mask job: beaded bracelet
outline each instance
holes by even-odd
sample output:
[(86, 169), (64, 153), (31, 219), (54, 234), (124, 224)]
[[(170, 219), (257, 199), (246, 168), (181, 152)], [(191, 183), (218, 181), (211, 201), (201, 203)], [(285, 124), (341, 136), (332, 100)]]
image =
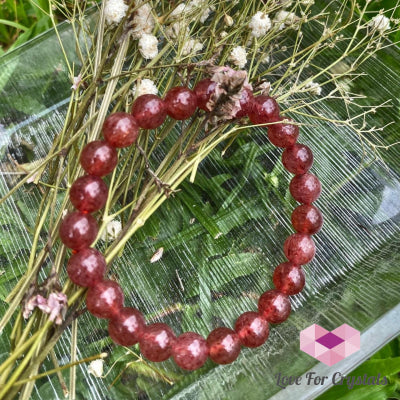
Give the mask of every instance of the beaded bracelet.
[(288, 237), (284, 244), (284, 252), (288, 260), (274, 268), (273, 279), (275, 288), (262, 294), (258, 302), (258, 312), (249, 311), (242, 314), (237, 319), (233, 330), (226, 327), (220, 327), (213, 330), (206, 339), (194, 332), (187, 332), (176, 337), (170, 327), (163, 323), (146, 324), (143, 316), (137, 309), (123, 306), (124, 296), (119, 284), (110, 280), (104, 280), (106, 260), (98, 250), (89, 247), (98, 234), (98, 222), (89, 214), (101, 209), (105, 205), (108, 195), (108, 188), (101, 178), (114, 170), (118, 161), (116, 148), (123, 148), (134, 144), (138, 138), (140, 129), (155, 129), (163, 123), (167, 115), (176, 120), (191, 118), (197, 107), (209, 113), (209, 101), (215, 91), (216, 83), (209, 79), (202, 79), (195, 87), (193, 91), (186, 87), (175, 87), (169, 90), (163, 100), (155, 95), (147, 94), (139, 96), (134, 102), (131, 113), (117, 112), (107, 116), (103, 126), (104, 140), (89, 142), (81, 152), (80, 162), (87, 175), (79, 178), (71, 185), (70, 199), (77, 211), (68, 214), (62, 221), (59, 232), (62, 242), (71, 249), (73, 254), (69, 260), (67, 270), (70, 280), (77, 285), (89, 288), (86, 299), (87, 310), (95, 316), (109, 320), (108, 331), (111, 338), (117, 345), (130, 346), (138, 343), (143, 356), (151, 361), (161, 362), (172, 356), (178, 366), (186, 370), (199, 369), (209, 357), (217, 364), (229, 364), (238, 357), (241, 347), (257, 347), (266, 342), (269, 334), (269, 323), (277, 324), (287, 320), (291, 310), (290, 296), (299, 293), (305, 285), (305, 277), (301, 266), (311, 261), (315, 254), (315, 246), (311, 236), (320, 230), (323, 220), (321, 212), (311, 204), (320, 196), (321, 186), (318, 178), (308, 172), (313, 162), (313, 154), (307, 146), (297, 143), (299, 132), (298, 125), (284, 121), (280, 114), (279, 106), (274, 98), (264, 95), (254, 96), (248, 88), (241, 90), (240, 109), (236, 114), (236, 118), (248, 117), (253, 124), (268, 124), (268, 138), (275, 146), (283, 148), (282, 161), (285, 168), (295, 175), (290, 183), (289, 189), (294, 199), (301, 203), (292, 213), (291, 220), (296, 233)]

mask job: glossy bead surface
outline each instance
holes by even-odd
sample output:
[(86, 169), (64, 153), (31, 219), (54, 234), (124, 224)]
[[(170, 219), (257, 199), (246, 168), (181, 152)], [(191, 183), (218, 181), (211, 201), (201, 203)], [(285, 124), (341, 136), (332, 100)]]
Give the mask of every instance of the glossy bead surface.
[(151, 361), (155, 362), (159, 362), (167, 360), (172, 354), (172, 346), (176, 338), (172, 330), (168, 325), (161, 323), (156, 323), (146, 326), (146, 327), (139, 342), (141, 352), (144, 357)]
[(123, 112), (117, 112), (108, 116), (104, 122), (102, 130), (104, 137), (109, 144), (114, 147), (118, 148), (122, 148), (127, 147), (135, 143), (139, 135), (139, 126), (134, 117), (130, 114)]
[(138, 97), (134, 102), (132, 106), (131, 114), (135, 119), (140, 127), (144, 129), (154, 129), (162, 125), (166, 117), (166, 110), (163, 102), (158, 96), (151, 94), (145, 94)]
[(71, 202), (74, 206), (74, 207), (80, 211), (90, 213), (100, 210), (106, 203), (108, 195), (108, 190), (107, 186), (100, 177), (92, 175), (86, 175), (79, 178), (72, 184), (69, 195)]
[(124, 296), (121, 288), (118, 283), (108, 280), (106, 281), (99, 282), (88, 290), (86, 300), (86, 305), (89, 312), (99, 318), (110, 319), (118, 316), (120, 310), (123, 306)]
[(240, 352), (240, 340), (238, 334), (234, 331), (228, 328), (224, 327), (220, 327), (213, 330), (209, 335), (207, 339), (207, 343), (209, 350), (209, 355), (212, 360), (216, 363), (221, 364), (228, 364), (233, 362), (238, 356)]
[(77, 211), (69, 214), (63, 219), (60, 226), (59, 235), (62, 242), (68, 247), (74, 250), (80, 250), (89, 246), (96, 238), (98, 231), (98, 226), (96, 220), (90, 215)]
[(307, 172), (311, 167), (313, 163), (313, 156), (312, 152), (310, 148), (302, 144), (294, 144), (294, 145), (285, 149), (282, 154), (282, 162), (285, 168), (290, 172), (294, 174), (303, 174)]
[(263, 124), (268, 123), (275, 122), (279, 120), (279, 112), (280, 114), (279, 106), (275, 99), (271, 97), (263, 95), (259, 95), (254, 97), (249, 110), (248, 114), (250, 121), (254, 124)]
[(169, 116), (177, 120), (183, 120), (187, 119), (192, 116), (196, 109), (197, 105), (197, 98), (195, 93), (186, 87), (174, 87), (169, 90), (166, 95), (164, 101), (167, 113)]
[(208, 78), (206, 79), (200, 80), (196, 85), (194, 89), (194, 92), (197, 98), (197, 106), (201, 109), (205, 111), (211, 111), (211, 110), (207, 105), (207, 104), (211, 98), (211, 97), (215, 92), (215, 88), (216, 90), (217, 83)]
[(290, 262), (286, 262), (278, 265), (275, 269), (273, 275), (273, 280), (275, 287), (283, 293), (287, 295), (294, 295), (300, 292), (304, 288), (305, 282), (305, 277), (303, 269), (301, 267)]
[(247, 88), (243, 88), (242, 93), (241, 91), (240, 105), (241, 109), (236, 113), (235, 118), (242, 118), (248, 115), (249, 112), (251, 108), (254, 97), (252, 91)]
[(88, 174), (98, 176), (103, 176), (107, 175), (113, 171), (116, 166), (118, 162), (118, 157), (116, 149), (108, 144), (106, 141), (101, 141), (99, 140), (88, 143), (83, 150), (81, 154), (80, 161), (82, 167)]
[(308, 173), (300, 175), (294, 176), (291, 181), (289, 187), (290, 192), (294, 199), (301, 203), (310, 204), (318, 199), (321, 192), (321, 185), (318, 179), (315, 175)]
[(124, 346), (131, 346), (135, 344), (139, 341), (143, 334), (145, 327), (145, 320), (143, 316), (137, 309), (129, 307), (121, 308), (117, 316), (109, 321), (108, 330), (110, 336), (113, 341), (117, 344)]
[(297, 207), (293, 212), (291, 216), (292, 225), (297, 232), (311, 235), (317, 233), (321, 228), (323, 224), (323, 218), (322, 214), (319, 209), (312, 205), (304, 204)]
[(106, 270), (106, 262), (102, 254), (98, 250), (91, 248), (85, 248), (72, 255), (67, 264), (67, 272), (69, 277), (72, 282), (79, 286), (86, 287), (93, 287), (97, 282), (102, 281)]
[(280, 291), (275, 289), (264, 292), (261, 296), (258, 303), (258, 308), (259, 312), (268, 322), (277, 324), (285, 321), (289, 317), (291, 310), (291, 306), (290, 301), (288, 296)]
[(315, 254), (315, 245), (310, 235), (300, 233), (296, 233), (288, 237), (284, 243), (284, 252), (288, 260), (297, 265), (302, 265), (306, 264), (312, 260)]
[(239, 317), (236, 321), (234, 329), (239, 336), (241, 344), (244, 346), (252, 348), (258, 347), (265, 343), (269, 335), (269, 328), (268, 323), (259, 313), (255, 312), (245, 312), (239, 316)]
[(186, 370), (195, 370), (201, 367), (206, 361), (208, 357), (208, 347), (205, 339), (200, 335), (196, 333), (192, 332), (186, 332), (177, 337), (172, 347), (172, 356), (177, 365), (182, 368)]
[[(294, 124), (286, 123), (276, 123), (268, 126), (268, 137), (272, 144), (278, 147), (282, 147), (283, 148), (293, 146), (296, 142), (298, 138), (299, 134), (299, 126)], [(288, 121), (292, 121), (291, 119), (287, 119)]]

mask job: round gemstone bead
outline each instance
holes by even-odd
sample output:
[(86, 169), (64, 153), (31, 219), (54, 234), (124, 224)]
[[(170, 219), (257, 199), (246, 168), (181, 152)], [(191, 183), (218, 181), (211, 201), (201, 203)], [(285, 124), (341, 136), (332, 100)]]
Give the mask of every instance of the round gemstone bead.
[(85, 214), (78, 211), (69, 214), (63, 219), (60, 226), (59, 235), (62, 242), (68, 247), (74, 250), (80, 250), (89, 246), (96, 238), (98, 231), (98, 226), (96, 220), (89, 214)]
[(118, 283), (109, 280), (105, 281), (99, 282), (88, 290), (86, 300), (87, 310), (96, 317), (100, 318), (109, 319), (118, 317), (120, 310), (123, 306), (124, 296), (121, 288)]
[(196, 85), (194, 89), (194, 92), (197, 98), (197, 106), (201, 109), (205, 111), (211, 111), (211, 109), (207, 104), (211, 98), (214, 93), (217, 86), (217, 83), (208, 78), (206, 79), (200, 80)]
[(277, 324), (285, 321), (289, 317), (291, 309), (291, 306), (289, 298), (287, 295), (278, 290), (275, 289), (267, 291), (261, 295), (258, 304), (258, 309), (260, 313), (268, 322)]
[(141, 352), (144, 357), (151, 361), (155, 362), (159, 362), (167, 360), (172, 354), (172, 347), (176, 339), (174, 334), (172, 330), (168, 325), (161, 323), (156, 323), (146, 326), (146, 327), (139, 342)]
[(263, 95), (259, 95), (254, 97), (251, 103), (251, 106), (248, 112), (249, 120), (254, 124), (262, 124), (274, 122), (278, 121), (280, 117), (279, 116), (280, 111), (279, 106), (275, 99), (271, 97)]
[(306, 264), (312, 260), (315, 254), (315, 245), (310, 235), (300, 233), (296, 233), (288, 237), (284, 243), (284, 252), (288, 260), (297, 265), (301, 265)]
[(166, 110), (163, 102), (158, 96), (151, 94), (145, 94), (138, 97), (134, 102), (132, 106), (131, 114), (135, 119), (140, 127), (144, 129), (154, 129), (162, 125), (166, 117)]
[(319, 209), (312, 205), (304, 204), (297, 207), (293, 212), (291, 218), (292, 224), (294, 228), (297, 232), (311, 235), (317, 233), (321, 228), (323, 224), (323, 218), (322, 214)]
[(290, 172), (294, 174), (303, 174), (307, 172), (311, 167), (313, 163), (313, 156), (312, 152), (310, 148), (302, 144), (294, 144), (294, 145), (285, 149), (282, 154), (282, 162), (285, 168)]
[(168, 91), (165, 97), (164, 101), (167, 112), (169, 116), (177, 120), (183, 120), (187, 119), (192, 116), (196, 109), (197, 105), (197, 98), (195, 93), (186, 87), (174, 87)]
[(145, 327), (145, 320), (143, 316), (136, 308), (125, 307), (121, 308), (117, 316), (109, 321), (108, 330), (110, 336), (113, 341), (117, 344), (124, 346), (131, 346), (135, 344), (139, 341), (143, 334)]
[(97, 282), (102, 281), (106, 270), (106, 262), (102, 254), (94, 248), (85, 248), (72, 255), (68, 262), (67, 269), (68, 276), (72, 282), (79, 286), (86, 287), (93, 287)]
[(114, 147), (118, 148), (122, 148), (127, 147), (135, 143), (139, 135), (139, 126), (136, 121), (134, 117), (130, 114), (123, 112), (117, 112), (108, 116), (105, 121), (102, 129), (104, 137), (109, 144)]
[(265, 343), (269, 335), (269, 328), (268, 323), (259, 313), (255, 312), (245, 312), (239, 316), (235, 324), (235, 330), (239, 336), (241, 344), (244, 346), (253, 348), (258, 347)]
[(238, 356), (240, 352), (240, 340), (238, 334), (234, 331), (228, 328), (224, 327), (220, 327), (213, 330), (209, 335), (207, 339), (207, 343), (209, 350), (209, 355), (212, 360), (216, 363), (221, 364), (228, 364), (233, 362)]
[(195, 370), (201, 367), (206, 361), (208, 357), (208, 349), (206, 341), (202, 336), (196, 333), (192, 332), (186, 332), (177, 337), (172, 347), (172, 355), (174, 360), (178, 366), (186, 370)]
[[(296, 142), (298, 138), (299, 134), (299, 126), (297, 125), (281, 122), (283, 123), (278, 123), (268, 126), (268, 137), (272, 144), (278, 147), (282, 147), (283, 148), (293, 146)], [(287, 119), (288, 121), (292, 121), (291, 119)]]
[(90, 213), (100, 210), (106, 203), (108, 195), (108, 190), (107, 186), (100, 177), (92, 175), (87, 175), (77, 179), (72, 185), (69, 194), (71, 202), (74, 206), (74, 207), (80, 211)]
[(240, 105), (241, 109), (236, 113), (234, 117), (237, 118), (242, 118), (248, 115), (249, 112), (251, 108), (254, 97), (252, 91), (247, 88), (243, 88), (242, 93), (241, 91)]
[(118, 155), (116, 149), (108, 144), (106, 141), (101, 141), (99, 140), (88, 143), (83, 150), (81, 154), (80, 161), (82, 167), (88, 174), (98, 176), (103, 176), (107, 175), (113, 171), (117, 164), (118, 160)]
[(275, 268), (273, 276), (273, 280), (275, 287), (283, 293), (287, 295), (294, 295), (300, 292), (304, 288), (305, 282), (305, 277), (303, 269), (301, 267), (290, 262), (280, 264)]
[(321, 185), (318, 179), (315, 175), (308, 173), (300, 175), (294, 176), (291, 181), (289, 187), (290, 192), (294, 199), (301, 203), (310, 204), (318, 199), (321, 192)]

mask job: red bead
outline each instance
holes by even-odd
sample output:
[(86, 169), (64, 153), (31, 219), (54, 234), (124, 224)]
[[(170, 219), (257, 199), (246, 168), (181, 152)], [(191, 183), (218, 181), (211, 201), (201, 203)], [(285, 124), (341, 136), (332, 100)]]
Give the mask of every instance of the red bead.
[(88, 290), (86, 300), (86, 304), (88, 311), (96, 317), (100, 318), (109, 319), (114, 318), (118, 316), (123, 305), (124, 297), (122, 290), (118, 283), (108, 280), (106, 281), (99, 282)]
[(192, 332), (186, 332), (177, 337), (172, 347), (172, 355), (174, 360), (178, 366), (186, 370), (195, 370), (200, 368), (206, 361), (208, 357), (208, 349), (206, 341), (202, 336), (196, 333)]
[(98, 231), (98, 226), (96, 220), (89, 214), (85, 214), (78, 211), (69, 214), (63, 219), (60, 226), (59, 235), (62, 242), (68, 247), (75, 250), (80, 250), (89, 246), (96, 238)]
[(315, 245), (310, 235), (300, 233), (296, 233), (288, 237), (284, 243), (284, 252), (288, 260), (297, 265), (301, 265), (306, 264), (312, 260), (315, 254)]
[(312, 152), (310, 148), (302, 144), (294, 144), (294, 145), (285, 149), (282, 154), (282, 162), (285, 168), (290, 172), (296, 174), (303, 174), (307, 172), (311, 167), (313, 163), (313, 156)]
[(145, 327), (145, 320), (143, 316), (136, 308), (125, 307), (121, 308), (117, 316), (109, 321), (108, 330), (110, 336), (113, 341), (117, 344), (124, 346), (131, 346), (135, 344), (139, 341), (143, 334)]
[(192, 116), (196, 109), (197, 105), (197, 98), (195, 93), (186, 87), (174, 87), (168, 91), (165, 97), (164, 101), (167, 112), (169, 116), (177, 120), (183, 120), (187, 119)]
[(289, 187), (290, 192), (295, 200), (301, 203), (310, 204), (318, 199), (321, 192), (321, 185), (318, 179), (315, 175), (308, 173), (300, 175), (294, 176), (291, 181)]
[(139, 126), (144, 129), (154, 129), (162, 125), (166, 117), (166, 110), (163, 102), (158, 96), (151, 94), (145, 94), (140, 96), (134, 101), (131, 112), (132, 115), (136, 120)]
[(87, 175), (77, 179), (72, 185), (69, 194), (71, 202), (74, 206), (74, 207), (80, 211), (90, 213), (100, 210), (106, 203), (108, 195), (108, 190), (107, 186), (100, 177), (92, 175)]
[(252, 91), (244, 87), (241, 93), (240, 103), (241, 109), (236, 113), (235, 118), (242, 118), (248, 115), (249, 112), (251, 108), (254, 97)]
[(102, 130), (104, 137), (109, 144), (114, 147), (118, 148), (122, 148), (127, 147), (135, 143), (139, 135), (139, 126), (134, 117), (130, 114), (123, 112), (117, 112), (108, 116), (104, 122)]
[(102, 254), (94, 248), (85, 248), (72, 255), (68, 262), (67, 269), (68, 276), (72, 282), (79, 286), (86, 287), (93, 287), (97, 282), (102, 281), (106, 270), (106, 262)]
[(224, 327), (220, 327), (213, 330), (209, 335), (207, 339), (207, 343), (209, 350), (209, 355), (212, 360), (216, 363), (221, 364), (228, 364), (233, 362), (238, 356), (240, 352), (240, 340), (238, 334), (234, 331), (228, 328)]
[(292, 224), (294, 228), (297, 232), (311, 235), (317, 233), (321, 228), (323, 224), (323, 218), (322, 214), (318, 209), (312, 205), (304, 204), (297, 207), (293, 212), (291, 218)]
[[(282, 147), (283, 148), (293, 146), (296, 142), (298, 138), (299, 134), (299, 126), (297, 125), (286, 123), (276, 123), (278, 124), (268, 125), (268, 137), (272, 144), (278, 147)], [(291, 119), (287, 119), (288, 121), (292, 121)]]
[(205, 111), (211, 111), (211, 109), (207, 104), (211, 98), (215, 91), (217, 84), (217, 83), (208, 78), (202, 80), (198, 82), (194, 89), (194, 92), (197, 98), (197, 106), (201, 109)]
[(88, 143), (83, 150), (81, 154), (80, 161), (82, 167), (88, 174), (98, 176), (104, 176), (112, 172), (116, 166), (118, 161), (118, 157), (117, 152), (114, 147), (110, 146), (106, 141), (101, 141), (99, 140)]
[(278, 121), (280, 117), (279, 116), (280, 111), (279, 106), (275, 99), (271, 97), (263, 95), (259, 95), (254, 97), (249, 110), (248, 114), (250, 121), (254, 124), (262, 124), (274, 122)]
[(259, 300), (258, 305), (258, 309), (260, 313), (268, 322), (277, 324), (285, 321), (289, 317), (291, 310), (291, 306), (289, 298), (287, 295), (278, 290), (274, 289), (275, 290), (270, 290), (262, 294)]
[(151, 361), (155, 362), (159, 362), (167, 360), (172, 354), (172, 347), (176, 339), (174, 334), (172, 330), (168, 325), (161, 323), (153, 323), (155, 324), (148, 325), (145, 329), (139, 343), (141, 352), (144, 357)]
[(239, 336), (241, 344), (244, 346), (253, 348), (258, 347), (265, 343), (269, 335), (269, 328), (268, 323), (259, 313), (255, 312), (245, 312), (239, 316), (235, 324), (235, 330)]
[(292, 262), (280, 263), (275, 269), (273, 276), (273, 280), (275, 287), (283, 293), (287, 295), (294, 295), (300, 292), (304, 288), (305, 282), (305, 277), (303, 269), (299, 266), (291, 263)]

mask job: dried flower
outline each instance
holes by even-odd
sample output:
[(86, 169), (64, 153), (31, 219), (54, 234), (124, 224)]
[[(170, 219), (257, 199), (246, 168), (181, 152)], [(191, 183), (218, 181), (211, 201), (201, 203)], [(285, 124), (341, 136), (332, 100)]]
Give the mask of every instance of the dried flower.
[(299, 21), (299, 17), (298, 17), (293, 13), (287, 11), (281, 10), (275, 15), (274, 20), (273, 20), (275, 24), (279, 25), (279, 29), (281, 30), (285, 28), (285, 26), (292, 27), (296, 27)]
[(153, 255), (150, 260), (150, 263), (154, 263), (158, 261), (162, 258), (164, 250), (163, 246), (162, 248), (161, 246)]
[(118, 220), (112, 220), (107, 224), (106, 228), (102, 233), (100, 238), (104, 241), (108, 240), (112, 241), (116, 239), (119, 233), (122, 229), (122, 225), (120, 221)]
[(268, 15), (260, 11), (258, 11), (251, 19), (250, 24), (249, 22), (249, 27), (251, 30), (251, 35), (257, 38), (262, 36), (265, 35), (268, 30), (271, 29), (272, 24), (270, 19)]
[(88, 367), (88, 373), (91, 374), (97, 378), (101, 378), (103, 376), (104, 360), (102, 359), (98, 359), (91, 362)]
[(182, 50), (182, 55), (186, 56), (192, 53), (194, 54), (202, 50), (203, 46), (203, 44), (199, 41), (196, 39), (192, 39), (192, 38), (185, 41)]
[(139, 50), (143, 58), (148, 59), (152, 59), (157, 56), (158, 52), (158, 41), (156, 37), (154, 35), (145, 33), (140, 37), (138, 47), (139, 45)]
[(138, 80), (136, 85), (133, 86), (132, 91), (133, 96), (137, 97), (144, 94), (152, 94), (157, 95), (158, 93), (158, 89), (154, 82), (155, 81), (153, 81), (149, 79), (141, 79), (143, 80)]
[(224, 16), (224, 21), (227, 26), (232, 26), (234, 23), (233, 19), (230, 15), (226, 14)]
[(172, 24), (167, 27), (165, 31), (166, 36), (170, 39), (177, 39), (181, 36), (189, 36), (190, 32), (188, 27), (183, 21), (179, 21)]
[(104, 9), (104, 13), (107, 24), (111, 25), (114, 24), (119, 24), (123, 18), (124, 18), (129, 7), (125, 3), (123, 0), (106, 0), (106, 3)]
[(81, 74), (77, 75), (79, 76), (73, 77), (73, 85), (71, 87), (72, 90), (77, 90), (78, 87), (82, 80), (82, 78)]
[(229, 59), (232, 63), (240, 68), (244, 68), (247, 62), (247, 53), (245, 49), (241, 46), (236, 46), (238, 47), (233, 48), (230, 54)]
[(50, 314), (49, 319), (59, 325), (61, 324), (65, 315), (67, 308), (67, 297), (64, 293), (60, 292), (51, 292), (48, 299), (39, 294), (33, 295), (25, 304), (23, 312), (23, 316), (25, 319), (29, 317), (34, 309), (36, 307), (40, 309), (43, 313)]
[(322, 88), (321, 87), (318, 83), (311, 81), (305, 87), (305, 89), (309, 89), (309, 93), (315, 95), (320, 96), (322, 92)]
[(385, 31), (390, 29), (390, 19), (382, 14), (379, 14), (375, 16), (368, 22), (368, 26), (374, 30), (376, 30), (382, 33)]
[(149, 34), (153, 31), (155, 24), (155, 20), (152, 14), (152, 10), (151, 6), (147, 3), (146, 3), (139, 7), (136, 11), (134, 15), (132, 23), (133, 27), (131, 31), (130, 31), (133, 38), (139, 39), (144, 33)]

